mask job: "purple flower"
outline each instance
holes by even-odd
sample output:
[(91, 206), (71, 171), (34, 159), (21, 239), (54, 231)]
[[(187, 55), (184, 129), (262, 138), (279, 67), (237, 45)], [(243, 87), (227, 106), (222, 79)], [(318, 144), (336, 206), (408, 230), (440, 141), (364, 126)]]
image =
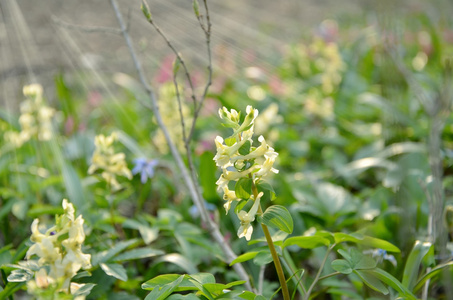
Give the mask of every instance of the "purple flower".
[(154, 160), (148, 160), (145, 158), (138, 158), (134, 160), (135, 165), (132, 171), (133, 174), (135, 175), (139, 173), (141, 174), (141, 181), (143, 185), (148, 179), (153, 177), (155, 172), (155, 168), (158, 164), (158, 160), (152, 159)]

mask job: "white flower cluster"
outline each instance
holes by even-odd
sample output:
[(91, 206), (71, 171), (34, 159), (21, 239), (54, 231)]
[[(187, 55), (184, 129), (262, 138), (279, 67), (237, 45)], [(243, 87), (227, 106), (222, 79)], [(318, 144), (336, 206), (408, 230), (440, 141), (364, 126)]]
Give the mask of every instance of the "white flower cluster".
[[(225, 127), (233, 128), (234, 132), (233, 135), (225, 140), (218, 135), (215, 140), (217, 152), (214, 158), (216, 165), (222, 169), (222, 173), (217, 182), (218, 190), (223, 190), (225, 203), (224, 206), (227, 214), (230, 209), (232, 201), (245, 200), (238, 198), (234, 190), (229, 190), (229, 183), (233, 181), (236, 182), (242, 178), (251, 178), (254, 184), (271, 173), (279, 173), (273, 166), (273, 165), (278, 154), (266, 142), (263, 136), (258, 137), (260, 144), (257, 148), (252, 146), (253, 142), (254, 122), (258, 114), (258, 110), (247, 105), (244, 121), (240, 125), (240, 114), (232, 108), (229, 112), (225, 107), (219, 110), (219, 116), (223, 119)], [(238, 232), (238, 237), (245, 237), (249, 241), (253, 229), (250, 224), (254, 219), (260, 205), (260, 200), (262, 193), (250, 196), (254, 202), (253, 206), (249, 212), (243, 211), (238, 212), (238, 216), (241, 221), (241, 227)]]
[(21, 115), (19, 119), (19, 123), (21, 127), (21, 131), (19, 132), (11, 131), (6, 133), (5, 138), (18, 147), (29, 140), (33, 137), (37, 137), (38, 140), (45, 141), (50, 140), (52, 136), (52, 119), (55, 114), (55, 110), (53, 108), (46, 106), (43, 102), (43, 96), (42, 98), (43, 91), (42, 86), (38, 84), (34, 84), (23, 87), (23, 94), (28, 98), (20, 104)]
[(75, 218), (73, 205), (64, 199), (62, 205), (64, 209), (64, 214), (56, 217), (56, 225), (48, 229), (45, 233), (41, 233), (38, 228), (39, 222), (38, 218), (34, 220), (31, 227), (32, 233), (30, 240), (34, 243), (29, 249), (26, 255), (28, 260), (35, 255), (39, 257), (38, 264), (41, 268), (35, 275), (35, 280), (27, 283), (29, 292), (33, 294), (38, 289), (46, 289), (50, 286), (57, 286), (61, 290), (65, 291), (78, 289), (80, 285), (70, 282), (81, 268), (86, 269), (91, 268), (91, 255), (82, 253), (81, 247), (85, 239), (85, 234), (83, 228), (83, 221), (82, 214)]

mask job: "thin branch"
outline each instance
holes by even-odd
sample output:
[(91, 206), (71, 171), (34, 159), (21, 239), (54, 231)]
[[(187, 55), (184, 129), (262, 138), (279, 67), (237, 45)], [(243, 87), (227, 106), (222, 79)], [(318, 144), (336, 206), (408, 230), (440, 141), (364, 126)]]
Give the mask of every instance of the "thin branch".
[(265, 270), (265, 266), (261, 266), (260, 268), (258, 282), (258, 294), (262, 295), (263, 290), (264, 276)]
[(196, 17), (199, 19), (201, 28), (202, 28), (205, 34), (206, 45), (208, 58), (208, 78), (202, 95), (199, 102), (198, 108), (196, 108), (194, 112), (194, 116), (188, 138), (189, 142), (192, 138), (195, 130), (196, 119), (197, 120), (200, 112), (203, 105), (209, 89), (212, 84), (212, 77), (213, 73), (212, 64), (211, 38), (211, 29), (212, 25), (210, 19), (209, 8), (208, 10), (207, 0), (204, 0), (204, 4), (206, 12), (207, 28), (203, 25), (201, 20), (201, 16)]
[(50, 17), (54, 23), (60, 25), (60, 26), (65, 28), (70, 29), (81, 31), (88, 33), (99, 33), (97, 32), (105, 33), (109, 33), (113, 34), (122, 35), (122, 33), (121, 29), (109, 27), (95, 26), (90, 26), (74, 24), (69, 23), (61, 20), (55, 16)]
[[(158, 33), (165, 41), (167, 45), (173, 52), (176, 56), (176, 59), (179, 60), (184, 70), (185, 76), (187, 78), (191, 91), (191, 97), (194, 105), (195, 111), (197, 108), (197, 99), (195, 94), (195, 90), (192, 79), (190, 76), (190, 72), (189, 72), (185, 62), (181, 55), (167, 36), (161, 29), (152, 19), (148, 19), (148, 21), (155, 29)], [(143, 3), (147, 1), (143, 0)]]
[[(198, 190), (199, 189), (194, 179), (190, 176), (179, 152), (170, 136), (168, 129), (163, 122), (158, 106), (157, 99), (153, 90), (148, 83), (147, 78), (143, 70), (141, 63), (136, 54), (136, 52), (120, 11), (116, 0), (110, 0), (121, 29), (122, 33), (127, 45), (132, 58), (140, 80), (148, 95), (151, 101), (151, 108), (155, 116), (156, 120), (164, 135), (177, 166), (187, 186), (193, 202), (198, 209), (203, 223), (207, 225), (209, 233), (222, 250), (225, 255), (225, 260), (229, 263), (237, 257), (220, 232), (216, 223), (210, 219), (209, 215), (205, 206), (204, 201), (199, 195)], [(239, 263), (233, 265), (233, 267), (241, 279), (245, 281), (245, 285), (248, 290), (252, 290), (249, 277), (247, 273), (241, 264)]]
[[(173, 73), (173, 82), (175, 89), (178, 106), (178, 109), (181, 123), (183, 140), (185, 145), (187, 144), (187, 139), (185, 125), (185, 119), (183, 115), (181, 97), (179, 91), (179, 86), (177, 80), (177, 74), (174, 70)], [(187, 152), (190, 150), (186, 148)]]

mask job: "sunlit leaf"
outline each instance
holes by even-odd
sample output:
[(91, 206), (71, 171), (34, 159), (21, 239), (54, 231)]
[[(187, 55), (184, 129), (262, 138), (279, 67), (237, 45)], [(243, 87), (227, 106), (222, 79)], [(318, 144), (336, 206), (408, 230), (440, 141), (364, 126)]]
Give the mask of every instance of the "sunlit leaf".
[(284, 206), (278, 205), (273, 205), (266, 209), (265, 213), (261, 217), (261, 222), (266, 225), (283, 231), (288, 233), (292, 233), (293, 229), (293, 221), (291, 216), (288, 210)]
[(125, 269), (122, 265), (118, 264), (107, 264), (101, 263), (100, 265), (102, 269), (106, 274), (121, 280), (123, 281), (127, 281), (128, 277)]

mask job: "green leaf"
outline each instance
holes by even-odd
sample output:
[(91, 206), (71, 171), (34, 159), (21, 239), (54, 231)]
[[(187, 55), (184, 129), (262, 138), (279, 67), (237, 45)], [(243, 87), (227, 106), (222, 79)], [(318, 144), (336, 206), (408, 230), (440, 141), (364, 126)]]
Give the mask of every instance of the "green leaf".
[(137, 157), (147, 157), (147, 154), (142, 150), (140, 146), (134, 138), (129, 135), (125, 132), (120, 130), (116, 130), (119, 142), (120, 142)]
[(181, 274), (166, 274), (164, 275), (160, 275), (149, 280), (142, 284), (141, 288), (147, 290), (152, 290), (157, 287), (165, 285), (178, 279), (180, 275)]
[(0, 299), (7, 299), (17, 291), (22, 288), (25, 284), (25, 282), (19, 282), (21, 283), (14, 282), (13, 283), (7, 284), (3, 291), (0, 292)]
[(356, 233), (347, 234), (347, 233), (338, 232), (333, 234), (335, 241), (335, 243), (350, 242), (358, 244), (364, 245), (371, 248), (378, 248), (390, 252), (400, 252), (400, 250), (395, 246), (387, 241), (372, 237), (363, 235)]
[(42, 215), (57, 215), (64, 214), (64, 209), (60, 206), (56, 206), (41, 204), (37, 205), (33, 205), (27, 212), (27, 216), (32, 218), (36, 218)]
[(245, 156), (246, 155), (250, 153), (251, 144), (250, 140), (247, 140), (239, 149), (238, 151), (240, 154)]
[(259, 252), (257, 251), (253, 252), (247, 252), (241, 255), (240, 255), (230, 263), (230, 267), (231, 266), (237, 263), (241, 263), (249, 260), (254, 258)]
[(372, 275), (388, 285), (389, 286), (396, 290), (399, 294), (405, 297), (405, 299), (411, 300), (415, 300), (416, 298), (407, 288), (403, 286), (401, 282), (399, 281), (393, 276), (387, 272), (379, 268), (374, 268), (376, 269), (368, 270), (361, 270), (361, 274), (368, 273)]
[(179, 285), (183, 280), (185, 276), (184, 275), (180, 275), (177, 279), (161, 287), (153, 289), (153, 291), (144, 299), (147, 300), (163, 300), (167, 298)]
[(10, 282), (24, 282), (29, 281), (32, 277), (33, 279), (34, 272), (30, 270), (22, 269), (14, 269), (16, 270), (12, 270), (11, 274), (7, 277), (7, 281)]
[(235, 185), (235, 192), (237, 197), (241, 199), (247, 200), (251, 198), (250, 197), (252, 193), (252, 178), (242, 178), (238, 180)]
[(185, 257), (180, 254), (176, 253), (171, 253), (173, 254), (168, 254), (160, 257), (154, 261), (154, 265), (163, 262), (168, 262), (176, 265), (183, 269), (183, 270), (189, 274), (193, 274), (198, 272), (198, 270), (196, 266), (189, 260)]
[(187, 276), (195, 280), (201, 284), (216, 283), (215, 278), (212, 274), (208, 273), (199, 273), (190, 275)]
[(429, 280), (441, 274), (445, 268), (451, 268), (453, 271), (453, 261), (450, 261), (450, 262), (440, 265), (437, 266), (423, 276), (416, 284), (413, 289), (413, 292), (416, 293), (422, 288), (423, 288), (427, 280)]
[(148, 225), (132, 219), (127, 219), (127, 220), (123, 222), (122, 226), (125, 228), (129, 228), (138, 230), (143, 239), (144, 243), (148, 245), (152, 242), (158, 238), (159, 229), (151, 227)]
[[(88, 203), (85, 198), (83, 191), (84, 191), (80, 178), (75, 170), (72, 165), (65, 162), (62, 157), (61, 150), (54, 150), (59, 153), (57, 155), (61, 157), (60, 159), (61, 163), (61, 173), (62, 171), (65, 186), (68, 196), (70, 202), (73, 203), (76, 208), (83, 214), (85, 210), (86, 203)], [(51, 148), (58, 148), (55, 146)]]
[(420, 241), (416, 241), (416, 242), (407, 259), (405, 267), (403, 274), (402, 283), (404, 286), (410, 290), (412, 290), (415, 284), (418, 277), (418, 272), (423, 258), (429, 251), (432, 246), (432, 243), (424, 243)]
[(103, 263), (108, 261), (114, 257), (116, 255), (125, 249), (138, 242), (138, 240), (136, 239), (130, 239), (132, 240), (123, 241), (116, 243), (114, 247), (106, 251), (105, 251), (98, 253), (92, 257), (92, 265), (95, 266), (99, 264), (99, 263)]
[(241, 299), (250, 300), (254, 300), (256, 296), (255, 294), (249, 291), (245, 291), (238, 295), (240, 298)]
[(337, 251), (349, 262), (351, 268), (355, 270), (362, 269), (371, 269), (375, 268), (377, 264), (375, 260), (369, 256), (368, 255), (364, 255), (363, 253), (356, 249), (352, 248), (349, 253), (341, 249)]
[(102, 269), (108, 275), (116, 278), (123, 281), (127, 281), (128, 277), (125, 269), (122, 265), (118, 264), (107, 264), (101, 263), (100, 265)]
[(82, 284), (84, 285), (74, 292), (76, 293), (72, 294), (76, 297), (77, 296), (88, 296), (93, 288), (93, 287), (97, 285), (92, 283), (88, 283), (86, 284)]
[(225, 140), (225, 144), (230, 147), (231, 146), (233, 146), (236, 142), (236, 138), (234, 137), (229, 137), (231, 138), (226, 138)]
[(254, 264), (259, 266), (263, 266), (273, 261), (273, 260), (272, 256), (269, 250), (263, 250), (258, 253), (253, 260)]
[(196, 16), (198, 17), (200, 16), (199, 9), (199, 4), (197, 0), (193, 0), (193, 9)]
[(349, 262), (343, 259), (337, 259), (333, 261), (332, 260), (331, 266), (334, 270), (339, 272), (343, 274), (351, 274), (353, 270)]
[(212, 294), (203, 286), (206, 285), (199, 282), (198, 281), (193, 279), (189, 279), (189, 281), (193, 283), (193, 285), (197, 287), (201, 294), (210, 300), (214, 300), (214, 298)]
[(288, 233), (292, 233), (293, 229), (293, 221), (291, 216), (288, 210), (284, 206), (278, 205), (273, 205), (268, 208), (264, 213), (261, 218), (261, 222), (266, 225), (271, 227), (276, 228)]
[(208, 284), (203, 284), (203, 288), (207, 290), (211, 295), (218, 296), (222, 294), (225, 289), (227, 289), (227, 287), (225, 284), (215, 283), (206, 283)]
[(285, 240), (286, 241), (282, 244), (284, 248), (289, 246), (296, 245), (301, 248), (304, 249), (312, 249), (323, 246), (327, 246), (330, 245), (330, 241), (327, 239), (323, 237), (319, 236), (299, 236), (297, 237), (291, 237)]
[(194, 294), (183, 295), (179, 294), (174, 294), (170, 296), (165, 300), (199, 300), (201, 299)]
[(218, 198), (216, 180), (216, 171), (217, 169), (214, 161), (213, 160), (213, 154), (209, 151), (205, 151), (200, 157), (200, 168), (199, 166), (200, 182), (202, 187), (203, 193), (203, 198), (207, 200), (217, 200)]
[(363, 240), (359, 242), (359, 243), (368, 247), (374, 248), (378, 248), (384, 250), (388, 252), (394, 252), (399, 253), (400, 249), (394, 245), (387, 241), (380, 239), (368, 236), (364, 236)]
[(360, 270), (355, 270), (354, 272), (361, 278), (364, 283), (374, 290), (375, 290), (382, 293), (382, 294), (386, 295), (390, 292), (389, 291), (386, 286), (383, 285), (382, 282), (371, 274)]
[(276, 199), (276, 195), (274, 190), (272, 186), (268, 183), (264, 181), (260, 180), (257, 184), (257, 188), (259, 192), (269, 193), (270, 197), (271, 202), (272, 201)]
[(141, 9), (144, 15), (148, 21), (152, 21), (152, 17), (148, 4), (143, 0), (141, 5)]
[(114, 258), (114, 261), (119, 261), (132, 260), (144, 258), (151, 257), (159, 255), (163, 255), (165, 252), (161, 250), (157, 249), (149, 248), (140, 248), (136, 249), (133, 249), (124, 253), (121, 254)]

